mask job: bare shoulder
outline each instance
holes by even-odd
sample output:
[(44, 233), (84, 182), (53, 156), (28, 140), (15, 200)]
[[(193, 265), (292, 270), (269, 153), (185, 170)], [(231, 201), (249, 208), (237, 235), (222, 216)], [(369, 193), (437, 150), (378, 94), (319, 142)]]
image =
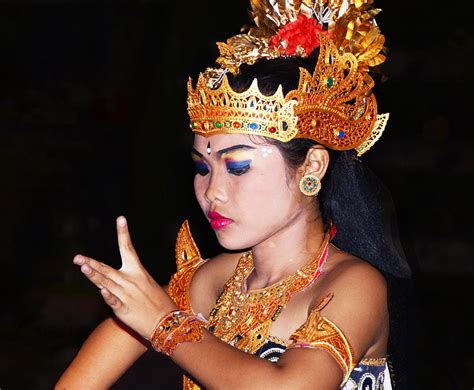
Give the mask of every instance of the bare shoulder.
[(386, 281), (383, 275), (373, 266), (367, 262), (346, 252), (337, 250), (333, 255), (325, 271), (326, 274), (324, 280), (325, 290), (330, 290), (334, 295), (334, 301), (339, 296), (352, 301), (360, 300), (366, 304), (371, 303), (375, 305), (386, 303)]
[(222, 253), (207, 260), (196, 272), (194, 277), (196, 284), (204, 283), (210, 286), (213, 285), (218, 291), (222, 288), (224, 284), (232, 275), (242, 254), (243, 253)]
[(221, 293), (224, 285), (232, 275), (240, 258), (243, 253), (222, 253), (209, 259), (198, 269), (193, 277), (190, 288), (190, 298), (194, 311), (201, 312), (207, 316), (214, 306), (217, 299)]
[(333, 282), (334, 288), (342, 292), (345, 291), (354, 295), (358, 296), (359, 294), (364, 296), (364, 299), (370, 298), (375, 292), (379, 296), (384, 294), (386, 290), (386, 284), (385, 279), (379, 270), (366, 261), (347, 253), (343, 252), (341, 257), (343, 258), (333, 266), (335, 275)]

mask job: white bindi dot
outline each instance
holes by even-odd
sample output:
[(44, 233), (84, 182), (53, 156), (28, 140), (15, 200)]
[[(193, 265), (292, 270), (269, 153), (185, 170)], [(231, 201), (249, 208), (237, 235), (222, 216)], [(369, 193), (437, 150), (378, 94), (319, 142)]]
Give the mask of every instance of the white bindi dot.
[(263, 157), (267, 157), (272, 153), (272, 149), (269, 147), (262, 147), (261, 152), (262, 150), (263, 156)]

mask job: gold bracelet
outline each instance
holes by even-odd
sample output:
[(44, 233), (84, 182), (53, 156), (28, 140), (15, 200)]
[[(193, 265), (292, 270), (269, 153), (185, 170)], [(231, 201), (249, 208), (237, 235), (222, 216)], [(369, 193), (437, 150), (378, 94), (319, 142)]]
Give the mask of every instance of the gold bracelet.
[(177, 310), (171, 312), (162, 319), (155, 329), (150, 340), (152, 345), (155, 350), (170, 356), (179, 344), (186, 342), (196, 342), (201, 340), (204, 327), (204, 323), (191, 312)]

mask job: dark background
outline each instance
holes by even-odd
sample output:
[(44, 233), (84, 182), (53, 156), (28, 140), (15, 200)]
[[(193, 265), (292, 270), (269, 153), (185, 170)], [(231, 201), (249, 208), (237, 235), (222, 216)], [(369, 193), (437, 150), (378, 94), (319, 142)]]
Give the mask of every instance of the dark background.
[[(2, 183), (0, 193), (1, 222), (0, 227), (0, 389), (50, 389), (94, 327), (110, 313), (96, 290), (71, 262), (75, 253), (84, 253), (118, 267), (119, 259), (115, 235), (115, 218), (122, 213), (128, 217), (134, 242), (145, 265), (160, 283), (166, 283), (174, 268), (174, 239), (182, 221), (188, 217), (203, 256), (213, 256), (219, 249), (194, 200), (189, 150), (193, 138), (186, 124), (186, 78), (211, 64), (217, 53), (215, 42), (232, 36), (247, 19), (247, 1), (170, 2), (166, 1), (62, 1), (0, 2), (0, 164)], [(474, 385), (474, 355), (472, 347), (472, 286), (474, 282), (472, 185), (474, 176), (474, 147), (472, 130), (474, 33), (471, 24), (474, 7), (471, 1), (450, 2), (441, 7), (427, 0), (409, 2), (380, 1), (377, 5), (384, 9), (377, 19), (387, 39), (389, 58), (385, 68), (389, 80), (376, 90), (381, 112), (392, 112), (389, 125), (380, 143), (363, 158), (389, 187), (397, 208), (402, 242), (413, 270), (416, 312), (412, 322), (416, 367), (421, 389), (471, 389)], [(158, 354), (149, 353), (114, 387), (118, 389), (177, 388), (178, 370)]]

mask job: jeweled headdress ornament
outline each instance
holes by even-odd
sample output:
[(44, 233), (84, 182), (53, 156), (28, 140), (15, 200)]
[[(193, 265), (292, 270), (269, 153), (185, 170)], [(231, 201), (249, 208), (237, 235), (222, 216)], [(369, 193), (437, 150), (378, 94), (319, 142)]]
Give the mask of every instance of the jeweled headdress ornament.
[[(374, 18), (380, 10), (372, 7), (373, 0), (251, 0), (251, 16), (255, 24), (244, 33), (232, 37), (225, 43), (217, 43), (220, 53), (217, 61), (221, 68), (209, 68), (199, 76), (197, 84), (193, 89), (191, 78), (188, 83), (188, 111), (193, 131), (204, 136), (227, 133), (240, 133), (264, 136), (286, 142), (294, 138), (309, 138), (332, 149), (339, 150), (355, 149), (360, 157), (380, 138), (388, 119), (388, 114), (377, 115), (377, 103), (372, 91), (374, 83), (369, 71), (384, 62), (384, 37), (380, 32)], [(239, 93), (234, 91), (228, 83), (227, 73), (238, 74), (241, 64), (254, 64), (257, 60), (292, 57), (306, 57), (319, 46), (319, 57), (313, 74), (301, 67), (298, 87), (284, 95), (281, 87), (270, 97), (260, 92), (256, 78), (247, 91)]]

